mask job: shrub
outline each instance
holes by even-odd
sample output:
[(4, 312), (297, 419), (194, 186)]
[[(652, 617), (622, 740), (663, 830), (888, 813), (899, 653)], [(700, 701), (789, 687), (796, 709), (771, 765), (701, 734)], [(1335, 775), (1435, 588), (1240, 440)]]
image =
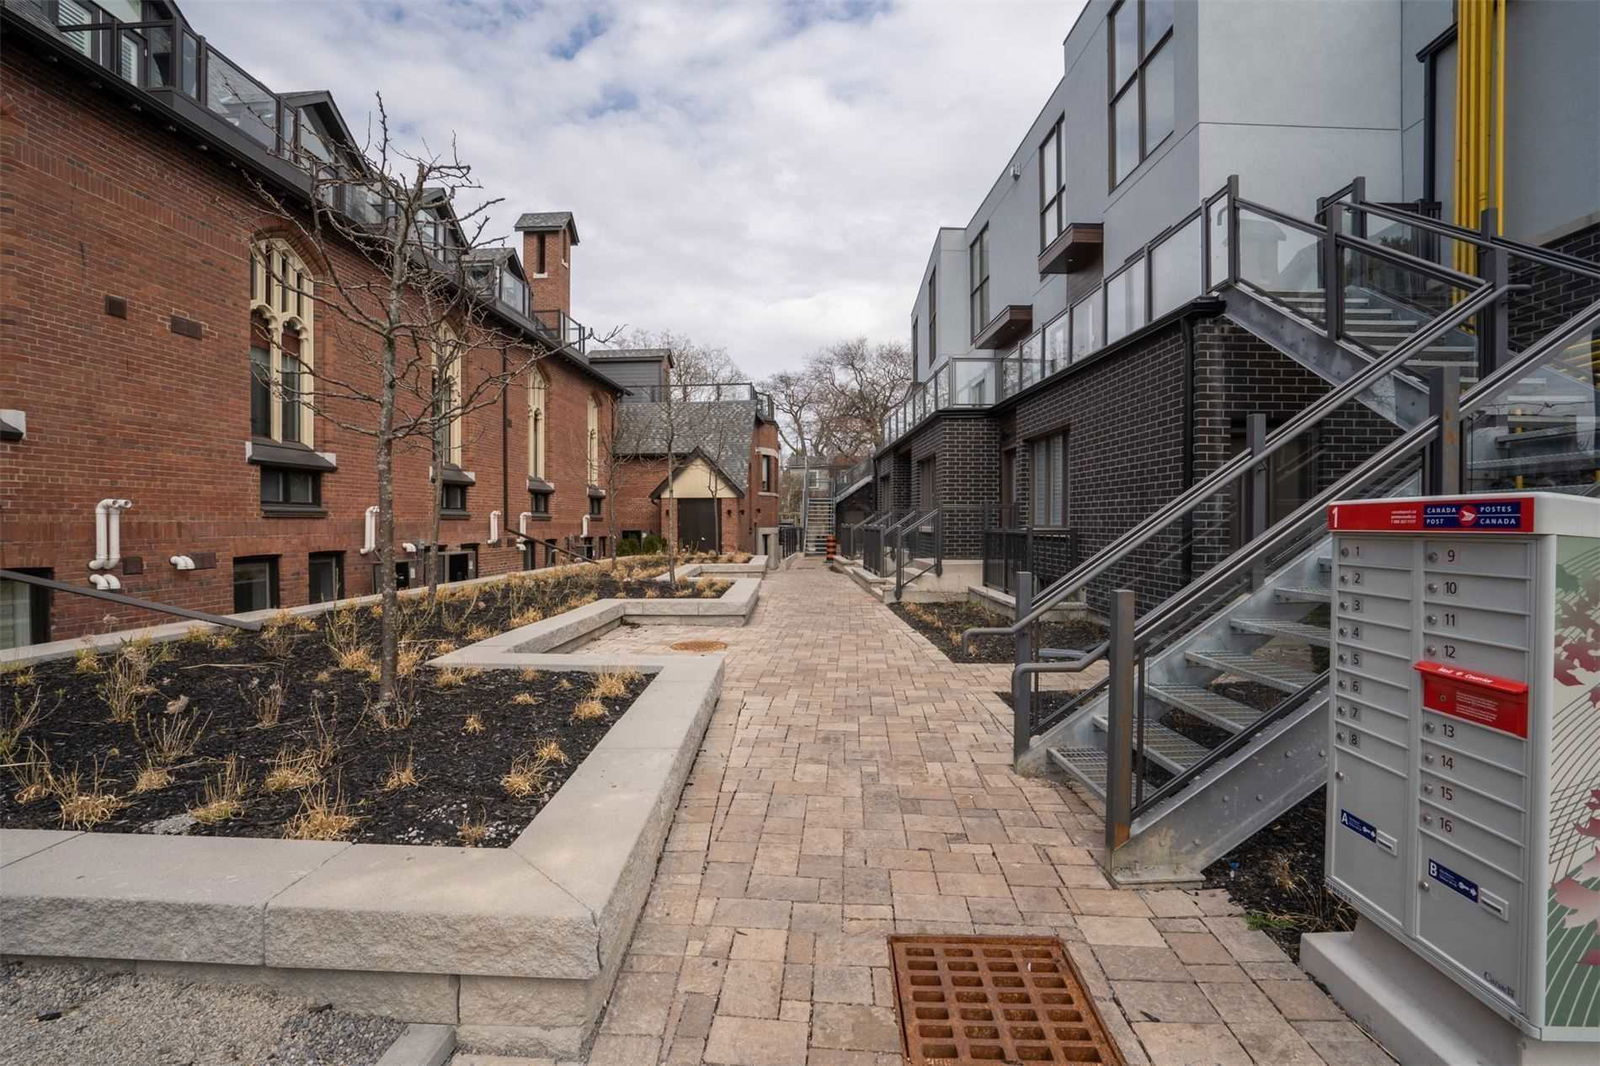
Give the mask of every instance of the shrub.
[(647, 534), (641, 543), (641, 554), (663, 554), (666, 550), (666, 541), (657, 534)]
[(618, 556), (634, 556), (643, 553), (643, 546), (641, 540), (634, 538), (623, 538), (618, 542), (617, 549)]

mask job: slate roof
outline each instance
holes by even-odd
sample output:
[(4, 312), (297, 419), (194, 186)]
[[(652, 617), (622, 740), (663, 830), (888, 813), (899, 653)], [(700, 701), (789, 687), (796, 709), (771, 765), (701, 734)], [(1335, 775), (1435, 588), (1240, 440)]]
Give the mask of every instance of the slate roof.
[(568, 211), (557, 212), (526, 212), (519, 217), (514, 227), (517, 231), (558, 231), (565, 228), (570, 230), (572, 244), (576, 245), (579, 241), (573, 213)]
[[(678, 403), (671, 404), (672, 451), (678, 456), (700, 450), (742, 494), (749, 490), (749, 462), (756, 417), (756, 405), (753, 399)], [(668, 437), (667, 405), (663, 403), (634, 402), (617, 405), (614, 451), (621, 455), (657, 456), (666, 454)]]

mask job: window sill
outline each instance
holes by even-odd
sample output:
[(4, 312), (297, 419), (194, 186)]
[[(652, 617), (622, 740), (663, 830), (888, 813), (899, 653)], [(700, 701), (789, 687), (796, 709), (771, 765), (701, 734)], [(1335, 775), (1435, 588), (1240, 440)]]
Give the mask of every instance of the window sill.
[(276, 518), (326, 518), (329, 514), (324, 507), (319, 505), (276, 504), (262, 503), (261, 508), (263, 517)]
[(547, 513), (542, 513), (528, 512), (528, 520), (539, 522), (548, 522), (552, 520), (552, 516)]
[(440, 515), (441, 519), (448, 520), (463, 520), (470, 519), (471, 515), (469, 511), (461, 510), (441, 510)]

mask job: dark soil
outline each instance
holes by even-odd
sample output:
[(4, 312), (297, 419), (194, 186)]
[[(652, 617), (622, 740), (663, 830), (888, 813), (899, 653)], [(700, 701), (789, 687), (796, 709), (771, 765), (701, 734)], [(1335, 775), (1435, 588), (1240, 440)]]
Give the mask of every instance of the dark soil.
[[(970, 600), (946, 603), (894, 604), (890, 608), (909, 625), (926, 637), (952, 661), (967, 663), (997, 663), (1014, 661), (1014, 638), (1007, 636), (983, 636), (976, 639), (970, 653), (959, 645), (960, 634), (967, 628), (1006, 626), (1014, 620)], [(1106, 639), (1107, 632), (1104, 626), (1090, 620), (1075, 620), (1068, 622), (1046, 621), (1038, 626), (1039, 647), (1085, 650), (1095, 647)]]
[(1270, 935), (1294, 960), (1298, 962), (1300, 935), (1311, 932), (1352, 930), (1357, 912), (1328, 892), (1324, 884), (1325, 791), (1320, 789), (1205, 871), (1206, 886), (1224, 888), (1246, 908), (1246, 921)]
[[(440, 671), (419, 665), (428, 658), (605, 596), (721, 595), (726, 580), (673, 587), (600, 573), (571, 573), (443, 591), (437, 606), (420, 597), (402, 599), (402, 678), (395, 706), (380, 709), (367, 655), (376, 654), (379, 626), (373, 608), (352, 608), (292, 622), (284, 615), (258, 633), (204, 632), (170, 643), (136, 642), (94, 657), (53, 661), (0, 674), (0, 827), (61, 828), (64, 784), (77, 775), (79, 789), (116, 798), (104, 820), (75, 827), (120, 832), (156, 831), (151, 823), (175, 818), (179, 824), (158, 831), (221, 836), (283, 836), (302, 807), (322, 800), (359, 819), (337, 837), (362, 842), (506, 846), (521, 831), (649, 681), (643, 676), (610, 679), (618, 691), (599, 698), (606, 714), (588, 721), (572, 718), (579, 704), (596, 697), (597, 676), (508, 670)], [(246, 784), (235, 812), (214, 822), (189, 822), (186, 813), (199, 807), (232, 756)], [(509, 794), (501, 778), (549, 740), (559, 745), (526, 795)], [(144, 680), (129, 702), (133, 714), (114, 722), (107, 696), (114, 680), (141, 672)], [(164, 760), (151, 755), (157, 731), (183, 727), (196, 739), (188, 752)], [(164, 761), (171, 782), (142, 792), (134, 789), (141, 770)], [(268, 774), (288, 764), (309, 773), (288, 787), (269, 787)], [(28, 796), (25, 787), (44, 765), (45, 752), (51, 777), (44, 795)], [(406, 787), (384, 788), (392, 771), (409, 763), (418, 781)], [(282, 704), (276, 724), (262, 725), (255, 709), (260, 702)], [(9, 740), (32, 707), (42, 718)], [(464, 824), (483, 826), (481, 836), (460, 833)]]

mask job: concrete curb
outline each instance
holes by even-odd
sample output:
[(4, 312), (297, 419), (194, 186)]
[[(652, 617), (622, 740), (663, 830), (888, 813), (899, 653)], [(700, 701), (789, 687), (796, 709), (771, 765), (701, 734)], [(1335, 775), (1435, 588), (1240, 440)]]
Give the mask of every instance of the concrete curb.
[(456, 1043), (454, 1029), (450, 1025), (422, 1024), (413, 1023), (408, 1025), (379, 1059), (374, 1066), (444, 1066), (454, 1053)]
[(603, 600), (443, 656), (430, 665), (600, 671), (627, 667), (654, 675), (650, 683), (516, 840), (507, 848), (463, 848), (0, 829), (0, 921), (7, 954), (73, 959), (117, 959), (234, 974), (325, 990), (329, 1002), (392, 1000), (384, 1012), (408, 1021), (455, 1022), (475, 1046), (572, 1058), (588, 1044), (641, 911), (681, 792), (721, 690), (724, 657), (581, 655), (546, 653), (620, 620), (629, 604), (671, 605), (678, 613), (653, 615), (663, 621), (746, 619), (758, 599), (759, 579), (740, 579), (723, 600)]

